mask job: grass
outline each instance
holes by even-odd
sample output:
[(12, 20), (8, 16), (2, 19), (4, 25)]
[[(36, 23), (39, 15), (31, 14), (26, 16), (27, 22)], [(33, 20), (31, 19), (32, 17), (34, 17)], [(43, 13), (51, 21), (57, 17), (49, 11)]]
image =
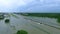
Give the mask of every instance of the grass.
[(21, 14), (22, 15), (27, 16), (31, 16), (40, 17), (44, 17), (53, 18), (57, 18), (58, 19), (58, 23), (60, 23), (60, 13), (25, 13), (29, 15)]

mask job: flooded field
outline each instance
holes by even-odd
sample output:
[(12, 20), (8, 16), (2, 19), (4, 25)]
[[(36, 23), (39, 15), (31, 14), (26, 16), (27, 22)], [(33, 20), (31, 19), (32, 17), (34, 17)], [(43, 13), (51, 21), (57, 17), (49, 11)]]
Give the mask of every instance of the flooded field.
[(4, 14), (4, 19), (1, 19), (0, 22), (0, 34), (17, 34), (17, 31), (20, 30), (25, 30), (25, 31), (29, 33), (27, 34), (60, 34), (60, 23), (58, 23), (58, 19), (57, 18), (53, 18), (43, 17), (29, 16), (24, 16), (20, 14), (6, 14), (5, 16)]

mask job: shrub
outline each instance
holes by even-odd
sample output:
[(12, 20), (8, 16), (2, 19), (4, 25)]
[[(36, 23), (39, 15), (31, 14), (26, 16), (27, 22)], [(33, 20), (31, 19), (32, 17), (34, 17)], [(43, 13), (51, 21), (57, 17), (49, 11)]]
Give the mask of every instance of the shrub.
[(11, 20), (7, 19), (6, 18), (5, 23), (9, 23), (10, 21)]
[(28, 34), (28, 32), (24, 30), (19, 30), (18, 29), (17, 34)]

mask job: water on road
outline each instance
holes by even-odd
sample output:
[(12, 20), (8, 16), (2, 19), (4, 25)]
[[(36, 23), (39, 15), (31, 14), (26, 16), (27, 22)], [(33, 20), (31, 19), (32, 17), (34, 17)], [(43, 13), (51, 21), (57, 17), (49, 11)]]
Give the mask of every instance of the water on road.
[[(50, 19), (50, 18), (26, 17), (21, 15), (16, 15), (16, 14), (11, 15), (10, 17), (7, 18), (5, 17), (5, 19), (4, 20), (0, 20), (0, 34), (16, 34), (17, 31), (22, 29), (22, 30), (26, 30), (28, 32), (28, 34), (60, 34), (60, 30), (58, 29), (60, 27), (58, 23), (56, 23), (56, 21), (57, 19), (54, 19), (54, 18), (53, 19), (52, 18)], [(10, 19), (10, 23), (5, 23), (5, 19)], [(43, 23), (42, 24), (39, 24), (38, 22), (35, 22), (36, 20)], [(33, 19), (33, 20), (30, 20), (30, 19)], [(54, 27), (51, 27), (51, 26), (54, 26)], [(35, 20), (34, 22), (33, 20)], [(50, 25), (49, 27), (48, 25)], [(55, 29), (54, 27), (56, 27)], [(48, 25), (45, 25), (48, 24)], [(15, 15), (15, 17), (14, 16)], [(47, 21), (47, 20), (49, 20)], [(17, 17), (16, 17), (17, 16)]]

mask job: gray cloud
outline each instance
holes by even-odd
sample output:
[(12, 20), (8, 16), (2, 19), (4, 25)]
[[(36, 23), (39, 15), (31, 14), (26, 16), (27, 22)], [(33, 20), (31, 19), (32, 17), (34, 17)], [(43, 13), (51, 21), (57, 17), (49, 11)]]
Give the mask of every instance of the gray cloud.
[(0, 12), (58, 12), (56, 11), (60, 12), (60, 0), (0, 0)]

